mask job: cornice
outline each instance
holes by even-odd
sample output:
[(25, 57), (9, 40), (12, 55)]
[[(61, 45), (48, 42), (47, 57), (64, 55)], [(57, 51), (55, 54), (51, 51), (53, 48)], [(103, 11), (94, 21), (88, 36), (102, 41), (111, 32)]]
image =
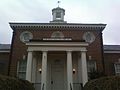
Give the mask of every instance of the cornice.
[(115, 51), (111, 50), (104, 50), (104, 53), (113, 53), (111, 54), (116, 53), (120, 53), (120, 50), (113, 50)]
[(100, 30), (103, 30), (105, 28), (106, 24), (86, 24), (72, 23), (9, 23), (12, 29), (14, 30), (16, 28), (74, 28), (85, 29), (89, 29), (92, 30), (90, 29), (98, 30), (96, 29)]

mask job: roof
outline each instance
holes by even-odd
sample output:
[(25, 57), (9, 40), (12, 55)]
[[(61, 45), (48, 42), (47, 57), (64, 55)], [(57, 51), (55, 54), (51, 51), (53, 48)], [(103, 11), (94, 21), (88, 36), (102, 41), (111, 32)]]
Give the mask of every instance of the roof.
[(21, 29), (19, 28), (23, 29), (21, 28), (27, 28), (31, 29), (34, 28), (34, 30), (39, 28), (43, 28), (41, 29), (46, 28), (50, 28), (48, 29), (52, 28), (50, 29), (56, 28), (60, 29), (65, 28), (71, 29), (69, 28), (73, 29), (73, 27), (75, 31), (75, 29), (80, 30), (103, 30), (106, 26), (106, 24), (90, 24), (76, 23), (9, 23), (12, 29), (14, 30), (18, 28)]
[(9, 50), (11, 46), (11, 44), (0, 44), (0, 50)]
[(66, 11), (62, 8), (58, 7), (54, 8), (53, 7), (52, 11), (57, 10), (61, 10)]
[(98, 23), (90, 23), (92, 24), (84, 23), (28, 23), (22, 22), (24, 23), (15, 22), (11, 22), (8, 24), (17, 25), (37, 25), (35, 26), (40, 25), (85, 25), (83, 26), (90, 25), (99, 25), (106, 26), (106, 24)]
[(104, 51), (120, 51), (120, 45), (104, 45)]

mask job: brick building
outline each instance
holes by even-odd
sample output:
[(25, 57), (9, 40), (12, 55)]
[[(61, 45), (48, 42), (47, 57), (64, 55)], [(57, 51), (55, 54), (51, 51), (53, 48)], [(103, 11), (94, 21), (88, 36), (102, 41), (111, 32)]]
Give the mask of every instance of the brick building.
[[(57, 7), (52, 10), (53, 20), (48, 23), (10, 23), (10, 25), (13, 30), (13, 36), (11, 46), (10, 58), (9, 63), (10, 67), (9, 68), (9, 75), (25, 79), (33, 83), (34, 83), (36, 90), (41, 88), (42, 89), (47, 90), (51, 88), (51, 90), (63, 90), (67, 89), (68, 90), (73, 89), (77, 90), (80, 88), (79, 85), (85, 85), (89, 78), (89, 73), (90, 73), (94, 70), (99, 72), (103, 72), (108, 75), (119, 74), (119, 67), (120, 50), (119, 48), (120, 46), (108, 45), (103, 46), (102, 36), (102, 32), (107, 24), (91, 24), (71, 23), (67, 23), (64, 19), (65, 11), (63, 8)], [(111, 55), (113, 56), (111, 59)]]
[(10, 48), (10, 44), (0, 44), (0, 74), (8, 75), (8, 74), (9, 60)]

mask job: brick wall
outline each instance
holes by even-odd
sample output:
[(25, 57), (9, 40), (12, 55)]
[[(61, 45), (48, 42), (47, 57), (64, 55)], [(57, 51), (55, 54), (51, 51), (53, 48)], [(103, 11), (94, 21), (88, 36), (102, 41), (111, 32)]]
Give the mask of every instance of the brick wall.
[(120, 57), (120, 53), (104, 53), (104, 57), (105, 67), (105, 74), (108, 75), (115, 75), (114, 63), (117, 62), (118, 62), (118, 60)]
[(8, 70), (9, 58), (9, 53), (6, 52), (2, 53), (4, 52), (0, 52), (0, 74), (7, 75), (8, 75)]
[(17, 66), (17, 62), (18, 60), (22, 60), (24, 54), (25, 55), (27, 56), (27, 45), (26, 47), (25, 43), (21, 42), (19, 36), (20, 38), (20, 34), (24, 31), (30, 31), (33, 35), (33, 39), (41, 39), (45, 37), (51, 37), (51, 34), (55, 31), (61, 31), (64, 35), (66, 37), (70, 37), (74, 40), (82, 40), (82, 38), (84, 33), (90, 31), (88, 32), (93, 32), (96, 37), (95, 41), (89, 45), (87, 54), (87, 58), (88, 56), (92, 56), (92, 59), (95, 60), (96, 60), (97, 66), (99, 68), (96, 68), (100, 71), (103, 71), (102, 58), (102, 51), (101, 47), (102, 47), (101, 35), (101, 31), (97, 30), (80, 30), (77, 28), (78, 29), (74, 28), (51, 28), (53, 29), (49, 28), (38, 28), (40, 29), (36, 28), (16, 28), (18, 29), (14, 30), (14, 37), (12, 43), (12, 47), (11, 51), (12, 49), (11, 58), (10, 73), (10, 75), (15, 76), (16, 76)]

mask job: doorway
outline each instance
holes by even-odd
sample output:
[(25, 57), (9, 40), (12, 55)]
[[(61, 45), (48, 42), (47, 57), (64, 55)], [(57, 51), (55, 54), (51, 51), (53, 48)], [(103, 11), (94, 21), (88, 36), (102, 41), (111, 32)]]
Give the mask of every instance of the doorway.
[(64, 72), (65, 68), (65, 60), (55, 59), (56, 60), (52, 60), (51, 63), (51, 90), (65, 90), (65, 76)]

